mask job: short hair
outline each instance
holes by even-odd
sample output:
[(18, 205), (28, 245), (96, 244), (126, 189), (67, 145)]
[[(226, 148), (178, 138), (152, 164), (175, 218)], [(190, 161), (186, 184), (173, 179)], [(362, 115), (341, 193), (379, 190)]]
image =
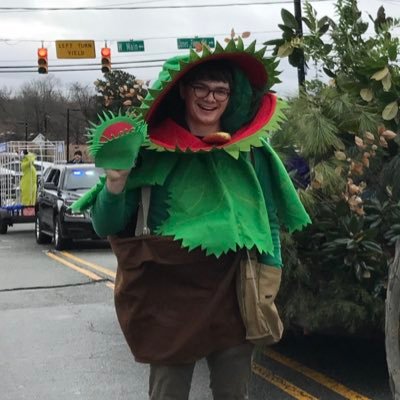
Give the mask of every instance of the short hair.
[(80, 150), (76, 150), (74, 153), (74, 155), (78, 155), (82, 156), (82, 152)]
[(182, 81), (185, 85), (193, 83), (199, 80), (203, 80), (220, 81), (225, 82), (229, 84), (230, 89), (232, 89), (233, 83), (233, 73), (232, 68), (229, 63), (225, 60), (213, 60), (201, 63), (190, 70), (186, 75), (182, 77)]
[[(206, 80), (226, 82), (229, 84), (230, 92), (234, 91), (233, 83), (234, 69), (227, 60), (211, 60), (198, 64), (191, 69), (178, 81), (184, 85), (188, 85), (200, 80)], [(181, 120), (185, 112), (185, 105), (180, 95), (179, 88), (179, 84), (175, 84), (171, 91), (163, 99), (157, 108), (151, 120), (149, 123), (154, 125), (169, 117), (177, 121)]]

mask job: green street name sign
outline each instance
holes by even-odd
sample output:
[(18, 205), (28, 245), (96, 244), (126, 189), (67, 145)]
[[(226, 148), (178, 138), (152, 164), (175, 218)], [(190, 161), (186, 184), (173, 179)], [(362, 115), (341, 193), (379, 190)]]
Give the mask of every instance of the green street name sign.
[(127, 41), (117, 42), (118, 52), (140, 52), (145, 51), (144, 45), (144, 41), (142, 40), (135, 41), (131, 40), (132, 41)]
[(211, 37), (195, 37), (193, 38), (179, 38), (177, 39), (177, 43), (178, 49), (187, 49), (194, 48), (196, 43), (204, 43), (210, 47), (210, 48), (214, 48), (215, 46), (215, 39)]

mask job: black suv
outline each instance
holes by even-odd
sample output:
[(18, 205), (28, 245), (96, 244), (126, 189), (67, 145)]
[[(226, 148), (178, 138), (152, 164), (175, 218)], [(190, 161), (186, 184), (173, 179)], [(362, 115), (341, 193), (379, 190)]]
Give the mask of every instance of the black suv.
[(35, 235), (37, 244), (41, 244), (50, 243), (53, 239), (55, 249), (60, 250), (70, 247), (73, 239), (99, 239), (93, 229), (89, 213), (87, 212), (75, 214), (68, 207), (84, 193), (98, 182), (100, 176), (104, 173), (102, 169), (97, 168), (92, 164), (55, 164), (49, 168), (44, 173), (39, 186), (36, 206)]

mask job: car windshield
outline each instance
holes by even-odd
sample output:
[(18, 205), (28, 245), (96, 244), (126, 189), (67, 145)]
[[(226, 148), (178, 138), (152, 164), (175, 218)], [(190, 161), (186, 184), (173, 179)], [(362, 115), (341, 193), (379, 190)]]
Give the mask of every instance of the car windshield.
[(98, 168), (78, 168), (68, 169), (66, 172), (64, 183), (64, 189), (69, 190), (86, 190), (90, 188), (95, 185), (99, 181), (99, 177), (103, 174), (103, 170)]
[(47, 165), (46, 164), (41, 162), (37, 162), (37, 164), (35, 161), (34, 166), (37, 172), (41, 172), (45, 170), (47, 167)]

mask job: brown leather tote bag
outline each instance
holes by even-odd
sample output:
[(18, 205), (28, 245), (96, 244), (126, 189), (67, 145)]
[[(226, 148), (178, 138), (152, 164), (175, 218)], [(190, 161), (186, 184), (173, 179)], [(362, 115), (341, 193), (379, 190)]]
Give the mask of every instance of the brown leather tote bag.
[(204, 251), (197, 249), (190, 251), (181, 247), (180, 242), (168, 237), (151, 235), (147, 225), (148, 206), (150, 193), (143, 190), (136, 231), (137, 236), (124, 238), (110, 235), (109, 240), (118, 262), (118, 266), (114, 293), (117, 316), (125, 337), (137, 361), (153, 363), (175, 363), (192, 362), (216, 350), (242, 343), (245, 339), (245, 332), (237, 301), (235, 281), (242, 254), (231, 252), (221, 257), (207, 256)]

